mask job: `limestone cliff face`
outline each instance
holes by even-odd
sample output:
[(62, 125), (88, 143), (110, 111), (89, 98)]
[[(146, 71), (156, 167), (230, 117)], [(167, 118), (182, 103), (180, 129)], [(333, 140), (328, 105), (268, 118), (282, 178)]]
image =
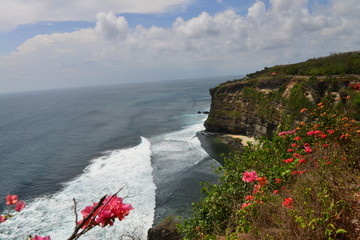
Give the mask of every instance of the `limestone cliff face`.
[(335, 107), (345, 106), (348, 93), (348, 87), (351, 82), (359, 81), (359, 76), (333, 77), (313, 77), (284, 75), (280, 76), (274, 73), (274, 75), (258, 78), (246, 78), (231, 82), (224, 83), (210, 90), (211, 98), (212, 96), (211, 109), (208, 118), (204, 124), (207, 131), (236, 134), (259, 137), (260, 136), (266, 136), (270, 137), (277, 128), (289, 128), (288, 123), (301, 120), (300, 109), (305, 108), (312, 109), (319, 101), (330, 103)]

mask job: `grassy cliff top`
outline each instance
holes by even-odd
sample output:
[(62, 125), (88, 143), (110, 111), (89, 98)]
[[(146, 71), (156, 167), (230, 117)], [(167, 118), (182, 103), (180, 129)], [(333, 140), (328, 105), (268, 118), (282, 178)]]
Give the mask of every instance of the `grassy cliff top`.
[(360, 74), (360, 51), (354, 51), (356, 52), (337, 53), (329, 55), (329, 56), (310, 59), (304, 62), (294, 64), (280, 65), (268, 68), (266, 67), (262, 70), (246, 75), (249, 77), (262, 77), (266, 76), (279, 74), (284, 75), (292, 75), (315, 76), (329, 76), (333, 75)]
[(354, 52), (335, 53), (325, 57), (314, 58), (303, 62), (292, 64), (281, 65), (277, 65), (272, 67), (266, 67), (262, 70), (257, 71), (253, 73), (249, 73), (245, 78), (241, 79), (235, 79), (219, 85), (228, 85), (237, 84), (240, 82), (243, 84), (250, 84), (256, 82), (267, 82), (276, 80), (290, 76), (304, 77), (326, 77), (335, 76), (343, 78), (349, 77), (348, 75), (352, 75), (351, 77), (355, 77), (353, 75), (360, 75), (360, 51), (352, 51)]

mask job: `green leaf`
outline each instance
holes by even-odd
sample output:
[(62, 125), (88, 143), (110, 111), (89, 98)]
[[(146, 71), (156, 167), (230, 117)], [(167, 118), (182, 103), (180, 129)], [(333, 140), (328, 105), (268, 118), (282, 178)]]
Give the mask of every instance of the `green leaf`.
[(347, 231), (343, 229), (338, 229), (337, 231), (336, 229), (336, 234), (340, 234), (347, 233)]

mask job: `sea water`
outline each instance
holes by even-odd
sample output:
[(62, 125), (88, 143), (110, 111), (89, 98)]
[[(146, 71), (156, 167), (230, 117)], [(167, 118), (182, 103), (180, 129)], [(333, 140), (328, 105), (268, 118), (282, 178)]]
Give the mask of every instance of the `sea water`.
[(22, 212), (0, 225), (0, 239), (25, 239), (29, 234), (46, 236), (50, 235), (54, 239), (65, 239), (70, 236), (75, 225), (74, 198), (78, 212), (83, 208), (97, 201), (105, 194), (112, 194), (120, 190), (119, 195), (134, 208), (126, 219), (112, 227), (98, 228), (87, 233), (84, 239), (146, 239), (148, 229), (168, 215), (176, 215), (187, 216), (191, 210), (191, 203), (200, 199), (200, 187), (199, 182), (216, 181), (217, 177), (213, 170), (219, 164), (202, 149), (196, 133), (203, 130), (203, 122), (206, 116), (196, 112), (209, 110), (210, 100), (209, 89), (225, 79), (203, 79), (199, 80), (175, 81), (57, 90), (0, 95), (0, 169), (1, 173), (0, 190), (1, 212), (6, 212), (5, 201), (6, 194), (16, 194), (28, 204)]

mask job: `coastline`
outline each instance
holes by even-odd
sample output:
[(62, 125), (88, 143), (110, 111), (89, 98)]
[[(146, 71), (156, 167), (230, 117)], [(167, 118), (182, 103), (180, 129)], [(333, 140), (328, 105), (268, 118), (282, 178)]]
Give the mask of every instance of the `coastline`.
[(242, 148), (248, 144), (248, 142), (252, 143), (256, 143), (255, 138), (242, 135), (222, 133), (213, 133), (205, 131), (199, 131), (196, 135), (200, 141), (202, 148), (207, 152), (209, 156), (213, 158), (217, 161), (222, 165), (224, 164), (224, 157), (228, 157), (233, 154), (237, 154), (241, 152)]

